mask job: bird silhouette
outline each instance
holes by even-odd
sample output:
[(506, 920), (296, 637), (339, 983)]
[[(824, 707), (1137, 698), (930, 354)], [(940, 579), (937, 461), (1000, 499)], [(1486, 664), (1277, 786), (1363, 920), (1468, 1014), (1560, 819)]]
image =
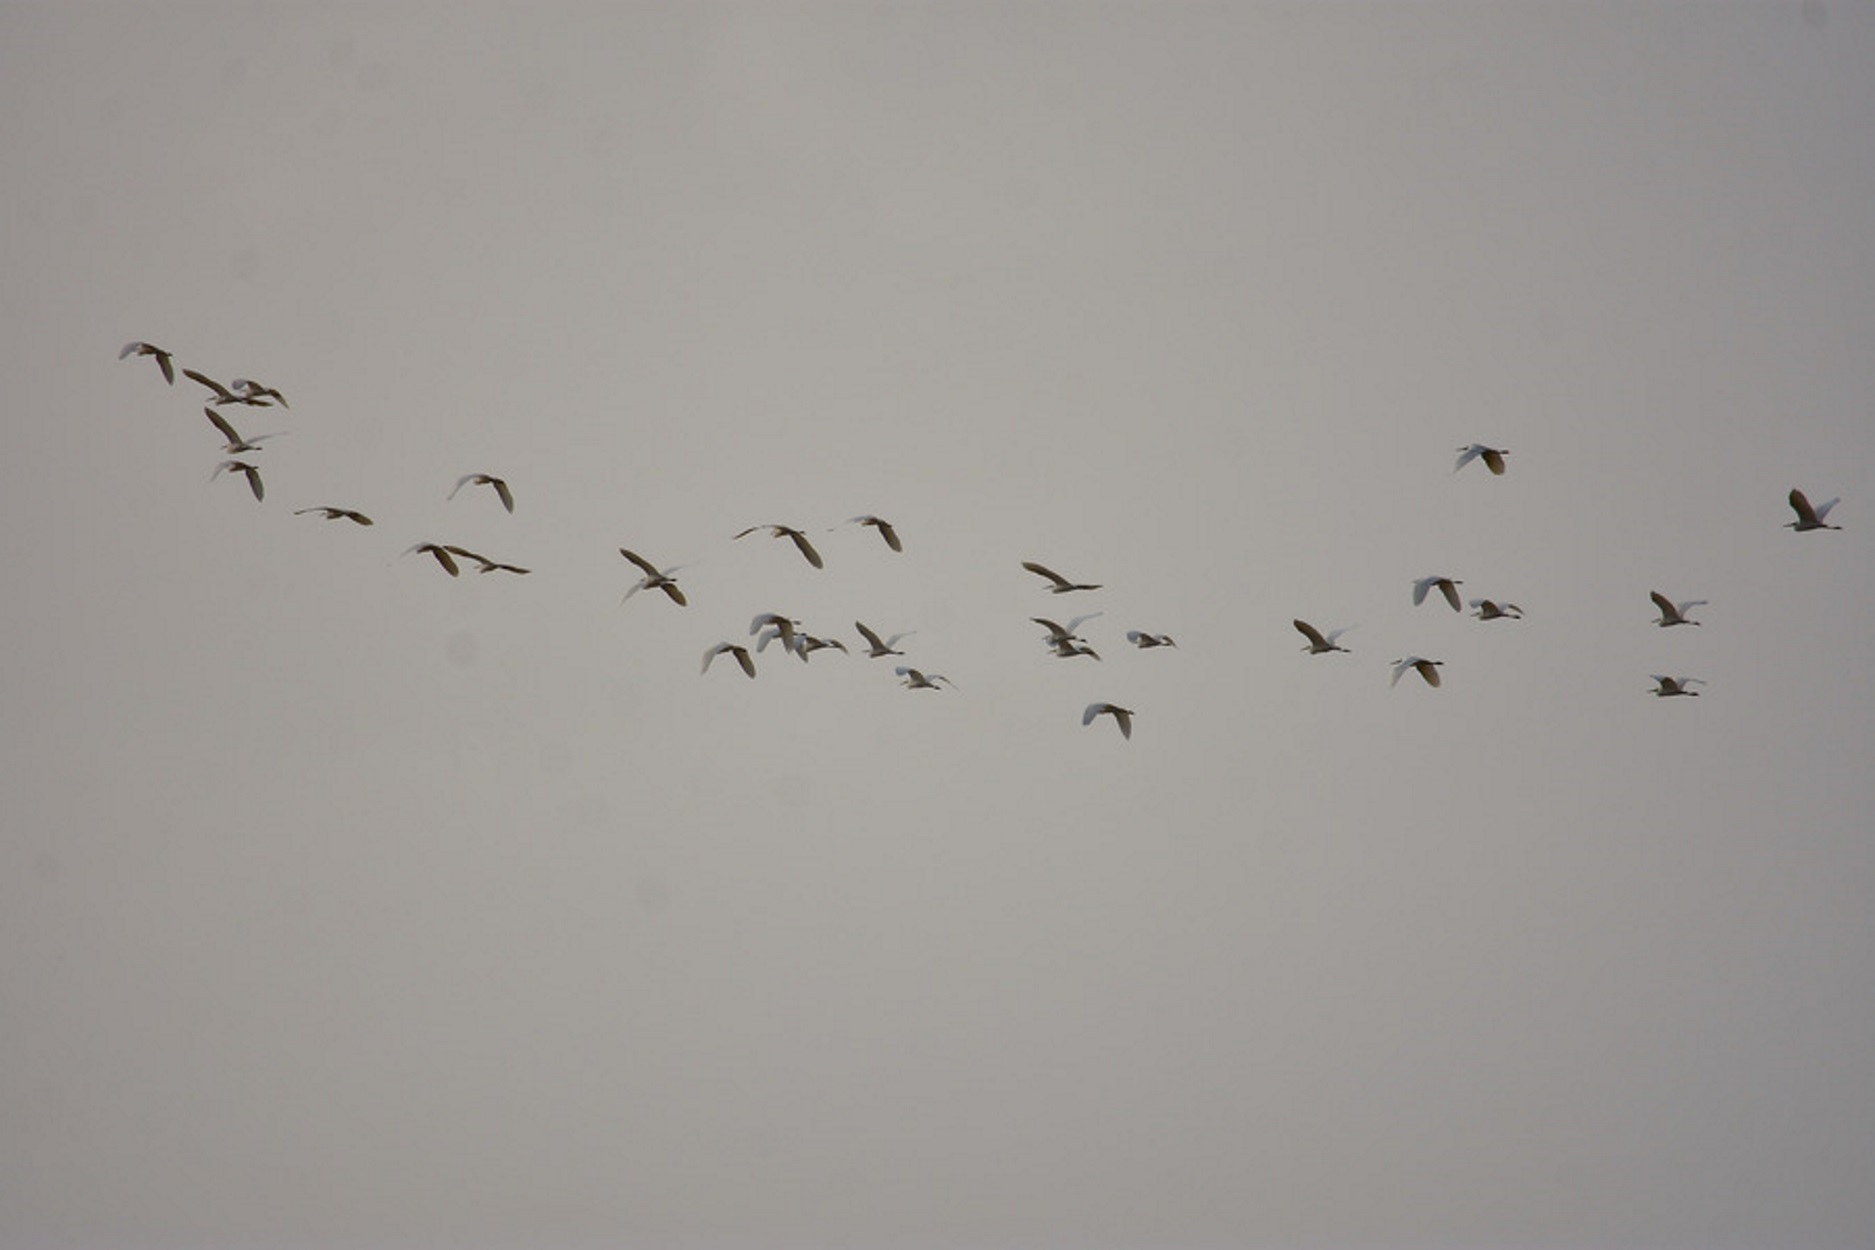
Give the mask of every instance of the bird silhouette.
[(511, 515), (514, 511), (514, 500), (510, 487), (504, 479), (489, 474), (477, 472), (462, 476), (446, 498), (452, 500), (465, 485), (487, 485), (493, 488), (504, 508)]
[(1825, 519), (1832, 508), (1840, 501), (1840, 497), (1833, 498), (1822, 504), (1813, 508), (1802, 490), (1793, 488), (1789, 493), (1788, 502), (1797, 515), (1797, 520), (1784, 524), (1798, 532), (1821, 529), (1840, 530), (1840, 526), (1826, 524)]

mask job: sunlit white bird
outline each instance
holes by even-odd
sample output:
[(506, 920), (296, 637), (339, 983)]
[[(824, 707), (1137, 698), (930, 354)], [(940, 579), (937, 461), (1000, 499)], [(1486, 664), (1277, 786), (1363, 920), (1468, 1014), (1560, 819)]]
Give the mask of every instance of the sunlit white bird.
[(902, 544), (893, 526), (882, 518), (869, 514), (864, 514), (847, 519), (843, 524), (858, 524), (862, 526), (875, 528), (888, 547), (895, 552), (902, 552)]
[(1097, 702), (1088, 704), (1083, 713), (1082, 722), (1084, 727), (1090, 725), (1100, 715), (1111, 715), (1124, 738), (1130, 740), (1133, 711), (1108, 702)]
[(1461, 599), (1456, 587), (1463, 584), (1462, 580), (1436, 575), (1420, 578), (1414, 582), (1413, 603), (1417, 606), (1423, 604), (1430, 590), (1436, 587), (1443, 595), (1453, 611), (1462, 611)]
[(1410, 655), (1393, 662), (1392, 676), (1389, 686), (1396, 686), (1402, 677), (1409, 671), (1417, 671), (1429, 686), (1436, 688), (1441, 685), (1441, 678), (1437, 668), (1444, 662)]
[(1049, 618), (1031, 617), (1032, 622), (1042, 626), (1048, 633), (1045, 645), (1058, 649), (1062, 642), (1085, 642), (1075, 631), (1085, 622), (1104, 614), (1098, 611), (1073, 617), (1065, 626), (1056, 622)]
[(1125, 635), (1126, 639), (1140, 649), (1148, 649), (1162, 647), (1177, 647), (1176, 643), (1170, 635), (1162, 634), (1157, 635), (1137, 630), (1128, 630)]
[(702, 661), (701, 672), (706, 674), (712, 662), (716, 656), (725, 652), (731, 653), (747, 676), (752, 679), (757, 675), (754, 660), (745, 646), (729, 642), (720, 642), (705, 651)]
[(791, 539), (799, 551), (812, 567), (819, 569), (824, 568), (822, 558), (802, 531), (793, 527), (777, 524), (763, 524), (749, 527), (735, 535), (733, 539), (740, 539), (760, 530), (767, 529), (772, 537), (778, 538), (785, 537)]
[(1493, 475), (1503, 475), (1506, 470), (1504, 456), (1509, 454), (1507, 450), (1492, 448), (1482, 444), (1474, 443), (1459, 449), (1460, 454), (1456, 462), (1453, 472), (1457, 472), (1475, 459), (1481, 458)]
[(1685, 696), (1698, 697), (1698, 692), (1686, 688), (1694, 684), (1707, 684), (1701, 679), (1686, 677), (1675, 677), (1663, 675), (1650, 675), (1659, 686), (1651, 692), (1657, 697)]
[(1826, 524), (1825, 519), (1832, 508), (1841, 500), (1839, 496), (1813, 508), (1802, 490), (1793, 488), (1788, 495), (1789, 504), (1797, 515), (1797, 519), (1784, 525), (1799, 532), (1821, 529), (1840, 530), (1840, 526)]
[(1057, 594), (1079, 591), (1097, 590), (1102, 587), (1098, 584), (1088, 584), (1072, 582), (1050, 569), (1036, 562), (1023, 561), (1021, 567), (1025, 570), (1042, 577), (1051, 583), (1048, 590)]
[(493, 488), (504, 508), (511, 515), (514, 511), (514, 499), (509, 485), (504, 479), (485, 473), (464, 474), (458, 481), (447, 497), (451, 501), (463, 487), (469, 485), (487, 485)]
[(257, 501), (264, 499), (264, 488), (258, 468), (251, 464), (238, 460), (224, 460), (217, 465), (211, 476), (211, 481), (225, 472), (239, 472), (245, 475), (253, 495)]
[(917, 631), (906, 631), (894, 634), (882, 640), (880, 635), (861, 622), (855, 620), (855, 627), (868, 644), (867, 658), (880, 658), (893, 655), (903, 655), (904, 652), (894, 649), (899, 642)]
[(150, 343), (139, 341), (131, 341), (121, 349), (119, 359), (124, 359), (133, 355), (154, 357), (167, 383), (173, 385), (175, 378), (175, 371), (173, 365), (173, 354)]
[(1474, 599), (1469, 601), (1471, 607), (1475, 609), (1472, 615), (1481, 620), (1511, 619), (1516, 620), (1522, 619), (1522, 610), (1513, 603), (1500, 603), (1487, 599)]
[(294, 515), (303, 515), (316, 512), (323, 514), (323, 519), (330, 520), (344, 519), (349, 520), (360, 526), (370, 526), (374, 524), (370, 517), (357, 510), (328, 506), (319, 506), (296, 510)]
[(671, 575), (686, 565), (674, 565), (660, 569), (641, 556), (630, 550), (620, 547), (619, 553), (643, 572), (644, 576), (627, 591), (621, 600), (622, 604), (640, 590), (659, 589), (678, 606), (687, 606), (687, 599)]
[(432, 555), (443, 569), (452, 577), (459, 576), (459, 568), (448, 546), (425, 542), (413, 545), (404, 552), (405, 556), (415, 553), (427, 553)]
[(903, 680), (901, 684), (910, 689), (939, 689), (939, 682), (955, 687), (955, 683), (941, 674), (926, 674), (915, 668), (904, 666), (897, 666), (893, 672)]
[(1293, 621), (1293, 625), (1308, 640), (1304, 650), (1312, 654), (1322, 654), (1334, 652), (1350, 653), (1349, 649), (1338, 645), (1337, 640), (1349, 627), (1339, 628), (1324, 634), (1309, 623), (1298, 618)]
[(1692, 600), (1675, 603), (1670, 601), (1658, 591), (1650, 591), (1650, 597), (1662, 614), (1656, 624), (1663, 628), (1681, 625), (1690, 625), (1699, 626), (1700, 622), (1689, 619), (1685, 614), (1692, 608), (1709, 604), (1706, 600)]

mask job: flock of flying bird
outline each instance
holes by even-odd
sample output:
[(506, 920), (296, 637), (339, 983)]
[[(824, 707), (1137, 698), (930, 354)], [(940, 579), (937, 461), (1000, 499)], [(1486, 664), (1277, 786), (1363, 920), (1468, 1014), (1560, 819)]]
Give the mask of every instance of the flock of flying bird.
[[(1825, 518), (1839, 501), (1838, 497), (1813, 507), (1802, 490), (1792, 488), (1787, 501), (1798, 519), (1784, 525), (1799, 532), (1842, 527), (1828, 524)], [(1462, 612), (1465, 606), (1457, 589), (1462, 580), (1442, 575), (1430, 575), (1413, 582), (1412, 601), (1416, 607), (1424, 604), (1431, 593), (1437, 590), (1454, 612)], [(1440, 687), (1443, 661), (1410, 654), (1392, 662), (1392, 687), (1409, 673), (1417, 673), (1430, 687)], [(1674, 602), (1657, 590), (1649, 593), (1661, 616), (1654, 623), (1661, 628), (1701, 624), (1686, 615), (1692, 609), (1709, 603), (1703, 599)], [(1452, 473), (1456, 473), (1475, 460), (1481, 460), (1494, 476), (1505, 475), (1508, 450), (1475, 443), (1461, 448)], [(1347, 652), (1337, 641), (1346, 629), (1336, 629), (1325, 634), (1308, 622), (1297, 618), (1292, 624), (1308, 641), (1303, 649), (1312, 655)], [(1483, 621), (1523, 619), (1523, 610), (1513, 603), (1477, 597), (1468, 601), (1474, 617)], [(1702, 678), (1653, 674), (1650, 678), (1657, 684), (1650, 692), (1658, 697), (1697, 696), (1691, 685), (1706, 684)]]
[[(256, 502), (265, 501), (265, 486), (258, 463), (238, 457), (262, 451), (261, 443), (277, 435), (244, 436), (217, 410), (231, 404), (251, 408), (290, 407), (279, 389), (242, 377), (225, 384), (195, 369), (177, 369), (173, 353), (147, 341), (131, 341), (120, 350), (119, 359), (153, 357), (167, 384), (175, 385), (177, 373), (207, 389), (203, 413), (224, 441), (221, 449), (228, 457), (217, 464), (210, 476), (211, 482), (225, 473), (243, 475)], [(756, 657), (773, 642), (805, 663), (815, 651), (832, 649), (851, 654), (841, 639), (809, 633), (798, 620), (770, 611), (753, 617), (748, 632), (754, 642), (724, 641), (713, 644), (703, 652), (700, 673), (707, 674), (716, 658), (728, 653), (749, 679), (757, 675)], [(473, 562), (480, 573), (530, 574), (530, 569), (494, 559), (456, 544), (421, 541), (405, 549), (404, 555), (428, 555), (451, 577), (460, 576), (463, 561)], [(658, 590), (676, 607), (687, 607), (689, 601), (674, 575), (686, 565), (659, 566), (630, 548), (619, 547), (619, 554), (642, 575), (625, 591), (621, 605), (640, 591)], [(1044, 629), (1047, 652), (1064, 659), (1101, 656), (1075, 630), (1103, 613), (1097, 611), (1072, 617), (1066, 624), (1038, 615), (1030, 620)], [(757, 524), (732, 535), (737, 540), (766, 531), (772, 538), (789, 540), (807, 564), (818, 571), (826, 565), (804, 529), (784, 524)], [(466, 487), (487, 486), (510, 515), (515, 511), (515, 495), (506, 479), (480, 471), (461, 476), (445, 498), (452, 501)], [(859, 620), (853, 625), (865, 645), (864, 658), (905, 657), (897, 645), (915, 630), (883, 636)], [(1134, 711), (1109, 701), (1094, 701), (1083, 708), (1082, 723), (1086, 727), (1102, 716), (1111, 716), (1123, 737), (1131, 739)], [(1101, 585), (1071, 581), (1036, 561), (1023, 561), (1021, 568), (1046, 580), (1046, 590), (1056, 594), (1098, 591)], [(938, 690), (956, 685), (948, 676), (901, 664), (893, 669), (902, 686), (916, 690)], [(374, 526), (373, 518), (354, 508), (323, 504), (294, 510), (296, 515), (316, 515), (325, 520), (345, 520), (359, 526)], [(864, 513), (841, 524), (874, 529), (891, 552), (902, 553), (904, 545), (894, 525), (880, 517)], [(1129, 629), (1125, 640), (1141, 651), (1178, 646), (1171, 635)]]
[[(225, 384), (187, 367), (179, 373), (208, 390), (203, 413), (222, 439), (225, 458), (214, 467), (210, 481), (225, 473), (243, 475), (256, 502), (266, 498), (259, 465), (240, 457), (259, 452), (272, 434), (244, 436), (217, 410), (232, 405), (250, 408), (289, 407), (280, 390), (243, 377)], [(748, 631), (754, 644), (723, 640), (704, 650), (700, 671), (707, 675), (715, 658), (728, 653), (750, 679), (758, 674), (755, 659), (772, 642), (804, 662), (817, 650), (849, 651), (844, 641), (807, 632), (800, 621), (769, 611), (754, 616)], [(403, 554), (430, 555), (450, 577), (460, 576), (462, 560), (474, 563), (480, 573), (528, 574), (530, 570), (456, 545), (424, 541), (407, 548)], [(661, 566), (623, 546), (618, 553), (642, 575), (625, 591), (621, 604), (641, 590), (656, 590), (679, 608), (689, 603), (675, 575), (684, 565)], [(1064, 623), (1040, 615), (1029, 618), (1045, 631), (1044, 646), (1057, 658), (1101, 657), (1076, 630), (1102, 612), (1074, 616)], [(771, 522), (751, 526), (732, 536), (736, 541), (764, 531), (773, 538), (789, 540), (812, 569), (824, 569), (824, 560), (803, 529)], [(1813, 506), (1801, 490), (1792, 488), (1787, 499), (1797, 518), (1785, 525), (1799, 532), (1841, 528), (1826, 521), (1838, 498)], [(1464, 611), (1459, 579), (1437, 573), (1412, 582), (1412, 602), (1419, 607), (1436, 591), (1455, 613)], [(1392, 662), (1391, 686), (1414, 672), (1430, 687), (1440, 687), (1443, 660), (1408, 654)], [(1307, 641), (1302, 649), (1313, 656), (1349, 652), (1339, 641), (1346, 627), (1325, 632), (1298, 618), (1292, 623)], [(477, 471), (461, 476), (446, 497), (452, 501), (465, 487), (487, 486), (511, 515), (516, 499), (506, 479)], [(1460, 449), (1453, 473), (1478, 460), (1495, 476), (1505, 475), (1508, 450), (1474, 443)], [(915, 630), (883, 636), (856, 620), (865, 658), (905, 657), (897, 645)], [(1687, 614), (1707, 600), (1674, 601), (1653, 590), (1659, 628), (1701, 624)], [(1046, 590), (1056, 595), (1101, 590), (1101, 585), (1074, 581), (1039, 563), (1025, 560), (1020, 567), (1044, 580)], [(178, 372), (172, 353), (149, 342), (133, 341), (122, 347), (118, 358), (153, 357), (166, 382), (173, 386)], [(1111, 715), (1122, 736), (1131, 739), (1134, 711), (1110, 702), (1095, 701), (1083, 709), (1082, 725)], [(906, 688), (928, 690), (956, 686), (947, 676), (902, 664), (892, 670)], [(1522, 609), (1507, 601), (1473, 597), (1471, 615), (1480, 621), (1522, 620)], [(1701, 678), (1653, 674), (1656, 697), (1697, 696)], [(902, 553), (904, 544), (891, 522), (865, 513), (842, 523), (875, 530), (891, 552)], [(374, 522), (363, 511), (318, 504), (295, 512), (370, 527)], [(1129, 629), (1125, 639), (1140, 651), (1177, 645), (1169, 635)]]

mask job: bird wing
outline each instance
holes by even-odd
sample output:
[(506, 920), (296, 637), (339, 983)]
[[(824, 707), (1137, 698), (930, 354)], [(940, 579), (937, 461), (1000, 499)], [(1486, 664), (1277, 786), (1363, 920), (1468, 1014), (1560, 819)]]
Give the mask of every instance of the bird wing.
[(1814, 516), (1817, 522), (1823, 521), (1827, 516), (1832, 508), (1840, 501), (1840, 497), (1835, 497), (1818, 506), (1814, 510)]
[(182, 371), (184, 376), (208, 388), (227, 401), (233, 401), (238, 398), (220, 383), (195, 370), (186, 368)]
[(739, 539), (762, 529), (767, 529), (772, 527), (765, 525), (756, 525), (746, 529), (733, 536), (734, 539)]
[(121, 349), (119, 357), (120, 361), (130, 356), (134, 353), (139, 354), (144, 354), (141, 350), (146, 345), (141, 342), (135, 341), (128, 343)]
[(658, 587), (673, 601), (679, 606), (687, 606), (687, 601), (683, 593), (673, 582), (665, 581)]
[(1487, 448), (1482, 453), (1485, 464), (1494, 475), (1503, 475), (1505, 471), (1505, 464), (1502, 453), (1496, 450)]
[(1793, 488), (1790, 492), (1788, 498), (1789, 504), (1797, 514), (1801, 523), (1812, 524), (1818, 519), (1818, 515), (1811, 506), (1804, 492), (1799, 489)]
[(1709, 601), (1703, 600), (1693, 600), (1682, 602), (1676, 605), (1677, 612), (1682, 616), (1693, 607), (1709, 605)]
[(1112, 708), (1111, 711), (1118, 725), (1124, 739), (1130, 740), (1131, 728), (1131, 713), (1128, 709)]
[(1103, 610), (1072, 617), (1067, 625), (1067, 631), (1071, 634), (1083, 624), (1104, 614)]
[(785, 530), (800, 552), (814, 568), (820, 569), (824, 567), (822, 559), (803, 532), (789, 528)]
[(259, 471), (255, 466), (243, 464), (238, 466), (247, 477), (251, 489), (257, 501), (264, 500), (264, 486)]
[(478, 478), (478, 474), (471, 473), (463, 476), (459, 479), (446, 498), (452, 500), (463, 487), (473, 482)]
[(243, 441), (238, 433), (230, 424), (210, 407), (205, 406), (203, 410), (205, 415), (218, 431), (222, 433), (230, 444), (237, 444)]
[(1420, 674), (1431, 687), (1438, 688), (1441, 683), (1441, 678), (1437, 667), (1430, 661), (1421, 659), (1415, 666)]
[(1432, 585), (1439, 579), (1435, 578), (1421, 578), (1414, 583), (1413, 600), (1415, 606), (1422, 605), (1426, 596)]
[(655, 577), (660, 576), (659, 570), (648, 561), (630, 550), (621, 547), (619, 550), (620, 554), (638, 567), (649, 577)]
[(1677, 613), (1673, 604), (1657, 591), (1650, 591), (1650, 598), (1661, 612), (1664, 619), (1671, 620)]
[(1025, 560), (1020, 567), (1046, 579), (1058, 586), (1065, 587), (1069, 585), (1067, 579), (1050, 569), (1035, 562)]
[(511, 514), (514, 512), (514, 502), (512, 493), (505, 480), (498, 478), (490, 478), (489, 482), (494, 488), (506, 511)]
[(1461, 600), (1454, 583), (1449, 579), (1441, 579), (1438, 584), (1441, 591), (1451, 608), (1455, 611), (1461, 611)]
[(1483, 453), (1484, 449), (1481, 445), (1473, 444), (1462, 450), (1456, 461), (1453, 472), (1455, 473)]
[(887, 522), (875, 519), (874, 523), (888, 546), (893, 552), (902, 552), (902, 544), (893, 526)]
[(1084, 711), (1082, 722), (1083, 726), (1090, 725), (1097, 716), (1108, 710), (1109, 705), (1104, 703), (1093, 703), (1088, 705)]
[(1396, 662), (1393, 667), (1390, 687), (1396, 687), (1403, 674), (1417, 664), (1416, 659), (1410, 657)]
[(1300, 619), (1294, 619), (1293, 624), (1296, 629), (1304, 635), (1312, 647), (1325, 649), (1329, 642), (1315, 627)]
[(888, 645), (882, 642), (879, 635), (859, 621), (855, 621), (855, 626), (857, 630), (865, 639), (871, 648), (876, 651), (888, 650)]

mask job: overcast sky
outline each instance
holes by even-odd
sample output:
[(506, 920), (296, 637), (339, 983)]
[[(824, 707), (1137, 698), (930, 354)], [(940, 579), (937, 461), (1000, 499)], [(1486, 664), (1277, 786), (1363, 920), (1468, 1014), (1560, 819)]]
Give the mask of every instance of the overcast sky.
[[(1867, 1247), (1875, 1237), (1875, 419), (1875, 10), (1865, 4), (12, 4), (0, 5), (7, 409), (0, 467), (0, 856), (0, 1243), (8, 1246)], [(757, 679), (702, 654), (768, 610), (858, 648), (855, 619), (905, 638), (903, 660), (761, 652)], [(226, 472), (199, 385), (118, 350), (135, 339), (208, 376), (277, 386), (292, 406), (219, 408), (260, 450), (264, 502)], [(1488, 624), (1410, 592), (1433, 573), (1526, 613)], [(1054, 658), (1029, 618), (1085, 614), (1095, 658)], [(447, 576), (418, 542), (454, 543), (533, 571)], [(621, 545), (679, 571), (689, 607), (640, 593)], [(1793, 533), (1789, 489), (1831, 499), (1842, 532)], [(1705, 601), (1698, 627), (1658, 629), (1649, 591)], [(1294, 617), (1347, 632), (1351, 654), (1304, 655)], [(1504, 477), (1452, 461), (1474, 439), (1511, 451)], [(1442, 687), (1388, 677), (1406, 654), (1442, 660)], [(759, 531), (774, 522), (806, 530), (826, 568)], [(1651, 698), (1652, 673), (1702, 678), (1698, 698)], [(1026, 559), (1104, 588), (1051, 596)], [(1082, 709), (1105, 700), (1135, 712), (1131, 740)], [(954, 689), (905, 690), (894, 664), (949, 676)], [(483, 486), (449, 491), (472, 471), (509, 481), (513, 515)], [(1133, 649), (1127, 629), (1171, 633), (1177, 648)], [(887, 517), (905, 550), (843, 520)], [(294, 509), (361, 508), (370, 529)]]

